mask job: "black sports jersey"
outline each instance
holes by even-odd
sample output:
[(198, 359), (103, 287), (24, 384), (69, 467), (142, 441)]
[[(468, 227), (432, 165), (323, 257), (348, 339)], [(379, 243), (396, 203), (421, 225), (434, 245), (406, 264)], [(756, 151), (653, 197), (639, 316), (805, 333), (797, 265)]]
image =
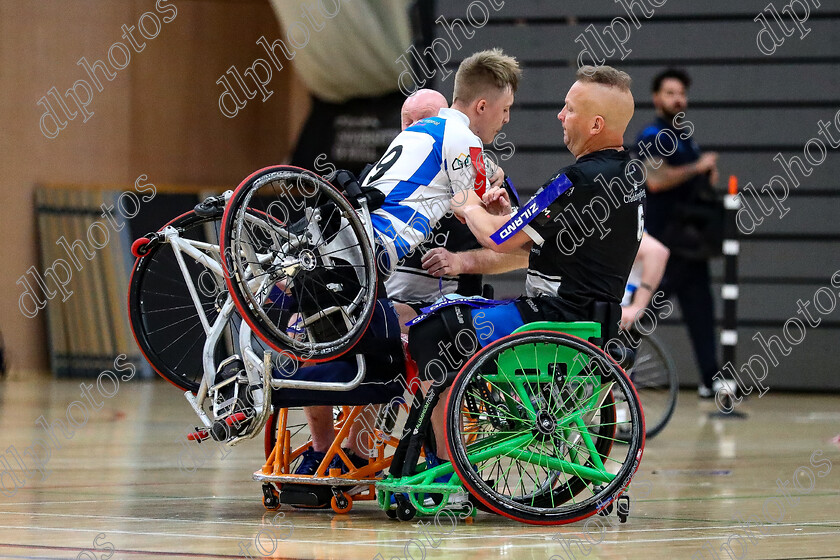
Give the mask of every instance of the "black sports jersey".
[(573, 164), (560, 170), (546, 185), (565, 173), (573, 186), (554, 201), (523, 230), (535, 241), (530, 255), (526, 289), (527, 296), (557, 296), (577, 307), (586, 308), (593, 301), (620, 302), (641, 238), (644, 226), (645, 191), (642, 184), (634, 184), (634, 166), (627, 167), (631, 157), (626, 151), (602, 150), (581, 157)]

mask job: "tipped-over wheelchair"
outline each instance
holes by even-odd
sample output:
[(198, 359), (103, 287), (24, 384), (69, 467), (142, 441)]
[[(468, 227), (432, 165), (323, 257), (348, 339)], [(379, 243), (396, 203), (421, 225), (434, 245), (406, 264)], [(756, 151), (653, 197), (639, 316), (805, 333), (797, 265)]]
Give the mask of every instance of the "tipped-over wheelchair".
[[(253, 173), (234, 191), (209, 199), (131, 246), (137, 259), (129, 288), (129, 317), (139, 348), (157, 372), (181, 389), (202, 424), (189, 436), (198, 443), (210, 437), (232, 446), (265, 430), (266, 462), (253, 476), (263, 483), (263, 504), (272, 510), (284, 503), (315, 506), (327, 491), (335, 512), (348, 512), (354, 500), (375, 499), (388, 516), (402, 520), (435, 513), (457, 501), (531, 524), (561, 524), (615, 509), (626, 519), (627, 502), (620, 499), (638, 466), (644, 445), (644, 421), (635, 391), (618, 363), (598, 347), (608, 335), (600, 322), (530, 324), (478, 351), (439, 391), (449, 386), (445, 414), (446, 447), (453, 462), (430, 467), (422, 458), (433, 437), (428, 415), (431, 389), (419, 381), (401, 342), (368, 327), (382, 307), (384, 294), (378, 293), (377, 266), (394, 261), (376, 243), (371, 212), (378, 202), (376, 192), (363, 192), (353, 180), (342, 180), (343, 192), (310, 171), (280, 165)], [(335, 405), (335, 440), (314, 475), (294, 475), (295, 465), (309, 444), (297, 406)], [(341, 446), (366, 405), (377, 414), (363, 431), (370, 457), (366, 465), (354, 465)], [(616, 436), (617, 430), (629, 435), (623, 443)]]

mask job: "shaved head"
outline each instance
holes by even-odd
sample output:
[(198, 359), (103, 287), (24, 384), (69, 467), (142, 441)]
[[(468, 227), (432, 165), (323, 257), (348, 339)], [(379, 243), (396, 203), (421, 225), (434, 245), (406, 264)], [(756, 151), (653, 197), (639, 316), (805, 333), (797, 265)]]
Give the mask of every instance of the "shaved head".
[(608, 148), (620, 149), (623, 144), (623, 136), (634, 112), (634, 99), (629, 88), (630, 78), (624, 73), (608, 67), (601, 67), (597, 73), (589, 74), (579, 72), (578, 79), (571, 87), (566, 97), (564, 109), (558, 116), (564, 127), (564, 140), (568, 148), (576, 158), (592, 152)]
[(420, 89), (406, 99), (401, 110), (402, 131), (421, 119), (438, 115), (440, 109), (444, 108), (448, 108), (448, 103), (445, 97), (440, 93), (431, 89)]
[(589, 82), (579, 82), (586, 90), (586, 100), (585, 105), (593, 117), (599, 115), (604, 118), (606, 130), (619, 136), (622, 138), (634, 113), (634, 100), (630, 90), (622, 91), (615, 87)]

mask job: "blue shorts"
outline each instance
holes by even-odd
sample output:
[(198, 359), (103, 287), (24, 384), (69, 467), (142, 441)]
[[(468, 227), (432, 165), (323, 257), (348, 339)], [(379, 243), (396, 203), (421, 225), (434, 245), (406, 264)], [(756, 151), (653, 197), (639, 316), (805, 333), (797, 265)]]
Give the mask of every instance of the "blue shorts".
[(398, 317), (391, 302), (382, 298), (377, 300), (368, 329), (351, 351), (335, 360), (298, 368), (290, 367), (288, 371), (280, 371), (275, 368), (273, 374), (275, 378), (328, 382), (350, 382), (357, 374), (356, 354), (364, 354), (367, 369), (364, 381), (357, 388), (350, 391), (320, 391), (308, 389), (281, 389), (273, 392), (273, 404), (281, 407), (315, 405), (362, 405), (387, 402), (394, 397), (403, 394), (405, 383), (403, 354)]
[(474, 326), (479, 344), (482, 348), (491, 343), (510, 334), (518, 328), (525, 324), (516, 303), (512, 300), (511, 302), (490, 307), (471, 310), (472, 322)]

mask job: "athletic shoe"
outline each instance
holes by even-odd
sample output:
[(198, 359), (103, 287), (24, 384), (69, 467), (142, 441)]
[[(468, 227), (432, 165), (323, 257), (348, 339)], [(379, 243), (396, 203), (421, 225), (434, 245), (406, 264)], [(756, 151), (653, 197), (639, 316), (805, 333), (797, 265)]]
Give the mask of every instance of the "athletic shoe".
[[(302, 483), (298, 484), (287, 484), (281, 486), (281, 503), (289, 504), (296, 508), (315, 509), (323, 509), (329, 507), (331, 494), (327, 486)], [(293, 474), (313, 476), (315, 474), (319, 466), (325, 457), (325, 453), (316, 451), (311, 446), (303, 452), (301, 461)]]
[[(355, 453), (347, 449), (343, 450), (355, 468), (358, 469), (365, 467), (369, 464), (368, 458), (356, 455)], [(330, 468), (338, 468), (341, 470), (341, 474), (345, 474), (349, 472), (348, 468), (337, 454), (333, 458), (330, 464)], [(383, 471), (376, 472), (376, 476), (381, 475)]]
[(325, 453), (315, 451), (311, 445), (308, 449), (303, 452), (301, 461), (294, 473), (300, 475), (314, 475), (316, 472), (318, 467), (324, 459), (326, 455)]
[(721, 391), (729, 394), (734, 396), (737, 394), (738, 388), (736, 383), (734, 380), (722, 379), (715, 379), (713, 382), (712, 391), (716, 394)]
[(698, 397), (702, 399), (712, 399), (715, 393), (712, 389), (702, 384), (698, 385)]
[[(426, 465), (428, 469), (439, 466), (439, 465), (450, 462), (441, 459), (427, 446), (424, 447)], [(443, 494), (435, 493), (427, 493), (424, 501), (424, 505), (429, 506), (440, 503), (443, 499)], [(442, 475), (433, 480), (433, 483), (442, 484), (448, 483), (454, 473)], [(454, 498), (454, 495), (450, 495), (450, 498)]]

